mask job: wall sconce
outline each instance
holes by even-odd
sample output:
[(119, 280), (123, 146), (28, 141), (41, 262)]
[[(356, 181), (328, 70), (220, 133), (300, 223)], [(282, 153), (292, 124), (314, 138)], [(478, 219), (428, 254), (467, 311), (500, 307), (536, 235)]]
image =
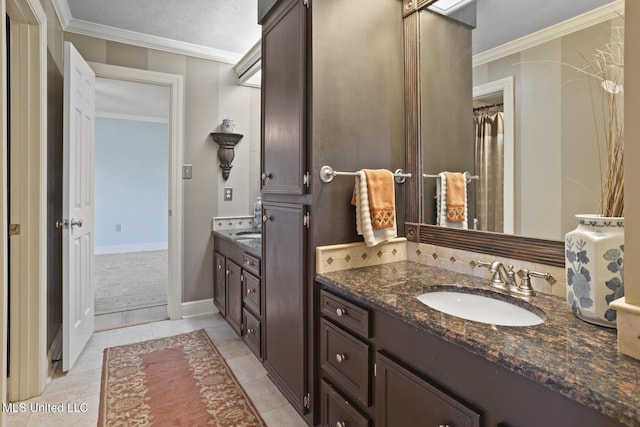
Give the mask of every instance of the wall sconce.
[(229, 126), (229, 119), (225, 119), (226, 123), (224, 121), (222, 126), (223, 132), (216, 132), (210, 133), (214, 140), (219, 146), (217, 154), (220, 163), (220, 167), (222, 170), (223, 179), (226, 181), (228, 178), (232, 167), (231, 163), (234, 158), (234, 146), (243, 138), (242, 134), (235, 133), (223, 130), (234, 130), (234, 125)]

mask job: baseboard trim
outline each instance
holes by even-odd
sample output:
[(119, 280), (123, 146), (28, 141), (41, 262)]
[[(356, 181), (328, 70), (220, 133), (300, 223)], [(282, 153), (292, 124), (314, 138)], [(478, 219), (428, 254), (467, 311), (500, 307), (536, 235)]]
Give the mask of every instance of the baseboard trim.
[(112, 245), (95, 246), (94, 251), (95, 256), (96, 255), (123, 253), (137, 252), (150, 251), (167, 250), (168, 246), (168, 242), (163, 242), (144, 243), (134, 244)]
[(218, 313), (218, 310), (213, 303), (213, 299), (212, 298), (208, 299), (200, 300), (196, 301), (184, 302), (181, 304), (181, 308), (182, 318), (187, 318), (207, 315), (210, 314)]

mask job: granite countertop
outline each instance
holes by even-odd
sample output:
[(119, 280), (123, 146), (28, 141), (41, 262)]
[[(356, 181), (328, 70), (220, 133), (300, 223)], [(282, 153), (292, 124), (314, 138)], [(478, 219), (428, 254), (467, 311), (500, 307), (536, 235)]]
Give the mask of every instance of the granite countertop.
[(550, 388), (569, 398), (594, 409), (628, 426), (640, 426), (640, 362), (617, 351), (616, 330), (592, 325), (576, 318), (564, 300), (557, 297), (539, 294), (528, 301), (546, 314), (546, 321), (540, 325), (524, 327), (495, 326), (466, 320), (431, 309), (414, 298), (431, 286), (441, 284), (456, 284), (472, 288), (478, 292), (489, 289), (487, 280), (409, 261), (403, 261), (381, 265), (321, 274), (315, 278), (318, 282), (342, 294), (380, 310), (422, 330), (440, 337), (488, 360)]
[(248, 228), (244, 229), (216, 230), (212, 232), (216, 238), (223, 238), (232, 242), (238, 245), (246, 252), (258, 258), (261, 258), (261, 252), (262, 246), (261, 237), (250, 237), (253, 235), (261, 233), (261, 230), (253, 228)]

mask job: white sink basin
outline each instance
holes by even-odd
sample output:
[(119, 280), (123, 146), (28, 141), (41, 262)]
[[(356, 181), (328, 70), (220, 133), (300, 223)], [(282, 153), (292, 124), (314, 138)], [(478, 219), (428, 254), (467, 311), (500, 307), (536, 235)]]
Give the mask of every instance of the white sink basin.
[(503, 300), (481, 295), (454, 290), (452, 291), (433, 291), (422, 294), (416, 297), (424, 304), (434, 309), (457, 317), (482, 323), (505, 326), (530, 326), (544, 323), (544, 314), (540, 315), (518, 305)]

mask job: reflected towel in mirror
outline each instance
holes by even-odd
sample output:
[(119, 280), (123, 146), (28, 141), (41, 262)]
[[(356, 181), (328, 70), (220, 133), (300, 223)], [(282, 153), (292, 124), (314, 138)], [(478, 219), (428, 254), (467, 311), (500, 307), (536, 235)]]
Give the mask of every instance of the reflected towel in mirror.
[(440, 172), (436, 181), (436, 203), (437, 207), (436, 224), (444, 227), (468, 229), (468, 208), (466, 178), (463, 173)]

